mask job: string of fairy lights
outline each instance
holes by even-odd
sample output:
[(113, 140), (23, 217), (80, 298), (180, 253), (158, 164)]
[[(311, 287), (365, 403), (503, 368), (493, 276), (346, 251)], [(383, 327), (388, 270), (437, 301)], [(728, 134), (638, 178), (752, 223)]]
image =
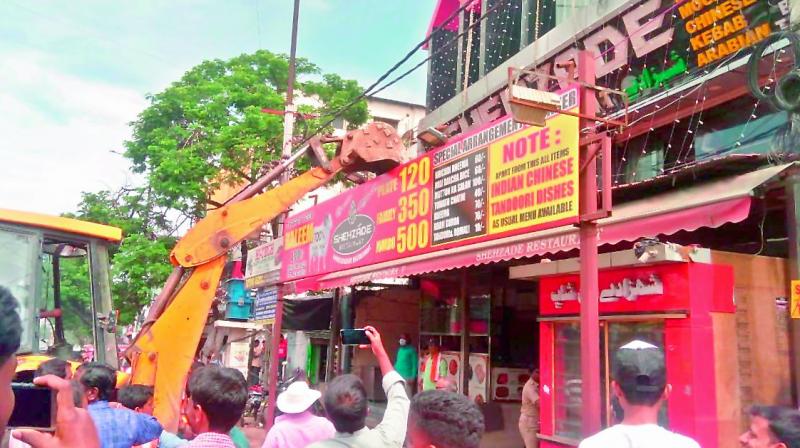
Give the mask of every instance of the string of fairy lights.
[[(560, 22), (570, 17), (576, 20), (579, 9), (589, 5), (583, 0), (579, 6), (576, 0), (571, 0), (571, 11), (566, 0), (529, 0), (525, 11), (522, 0), (469, 0), (461, 3), (460, 8), (443, 22), (421, 43), (412, 52), (420, 48), (426, 41), (430, 43), (429, 56), (382, 87), (376, 88), (394, 70), (408, 60), (410, 53), (362, 94), (358, 99), (372, 97), (430, 61), (428, 103), (429, 109), (435, 109), (459, 93), (458, 84), (465, 95), (468, 86), (484, 75), (477, 70), (480, 63), (479, 58), (483, 57), (483, 72), (487, 73), (517, 53), (521, 47), (539, 39)], [(615, 149), (619, 161), (612, 183), (617, 184), (637, 175), (637, 164), (650, 151), (662, 151), (659, 173), (664, 174), (700, 160), (694, 152), (697, 135), (704, 123), (703, 117), (707, 100), (709, 73), (741, 57), (742, 48), (735, 52), (700, 69), (685, 68), (683, 75), (693, 72), (704, 78), (701, 83), (681, 93), (665, 104), (656, 102), (650, 110), (632, 108), (630, 127), (649, 118), (650, 124), (643, 138), (644, 142), (631, 162), (627, 164), (630, 147), (640, 144), (635, 138), (626, 138), (622, 148)], [(659, 18), (669, 18), (665, 27), (672, 27), (677, 19), (676, 10), (685, 0), (679, 0), (652, 15), (639, 24), (639, 29), (628, 32), (627, 40)], [(604, 75), (603, 83), (615, 88), (624, 84), (633, 73), (629, 64), (625, 64)], [(747, 136), (750, 123), (758, 118), (759, 101), (754, 101), (753, 107), (735, 144), (723, 152), (734, 151), (741, 147)], [(664, 46), (663, 55), (653, 66), (653, 70), (664, 70), (675, 47), (671, 41)], [(601, 44), (599, 59), (628, 46), (621, 42), (606, 42)], [(668, 132), (665, 126), (659, 125), (658, 131), (653, 127), (658, 117), (660, 123), (667, 112), (674, 108), (675, 114)], [(645, 56), (640, 58), (642, 65), (637, 69), (646, 70), (654, 58)], [(687, 101), (693, 101), (691, 112), (685, 116), (678, 116), (687, 109), (680, 106)], [(581, 49), (578, 33), (572, 33), (572, 48)], [(669, 135), (660, 145), (649, 145), (650, 140), (660, 138)], [(772, 76), (770, 82), (774, 82), (777, 58), (773, 58)], [(676, 89), (693, 79), (687, 79), (669, 87)], [(527, 27), (527, 40), (523, 41), (520, 27)], [(653, 92), (646, 92), (640, 100), (651, 98)], [(458, 19), (459, 26), (454, 30), (451, 23)], [(687, 46), (684, 51), (691, 55), (691, 47)], [(335, 112), (331, 121), (343, 112)], [(721, 154), (715, 152), (704, 156), (716, 156)], [(711, 26), (718, 26), (716, 19)], [(601, 28), (615, 25), (608, 23)]]
[[(660, 148), (664, 153), (658, 171), (662, 174), (668, 171), (674, 171), (708, 157), (719, 156), (739, 149), (748, 135), (748, 127), (752, 121), (758, 118), (757, 112), (761, 102), (756, 100), (736, 142), (729, 148), (701, 157), (690, 157), (695, 146), (695, 137), (703, 124), (702, 116), (707, 98), (707, 82), (711, 79), (709, 70), (721, 67), (740, 57), (743, 49), (739, 50), (714, 64), (705, 67), (702, 71), (704, 78), (703, 82), (687, 93), (682, 93), (674, 100), (663, 106), (656, 104), (653, 111), (644, 116), (639, 117), (629, 124), (629, 127), (649, 117), (651, 122), (641, 147), (640, 158), (646, 155), (648, 151), (659, 150), (656, 146), (652, 147), (648, 144), (651, 137), (657, 138), (656, 131), (653, 126), (656, 116), (675, 106), (675, 116), (669, 131), (669, 136), (662, 144)], [(636, 177), (638, 160), (631, 161), (634, 164), (627, 164), (629, 146), (634, 139), (630, 138), (625, 140), (613, 182), (615, 184)], [(681, 102), (685, 99), (691, 100), (692, 93), (696, 94), (692, 108), (692, 112), (688, 116), (689, 121), (680, 144), (677, 148), (673, 147), (673, 139), (676, 131), (686, 117), (680, 118)], [(667, 44), (662, 62), (662, 68), (666, 66), (673, 46)], [(774, 57), (773, 61), (772, 74), (768, 82), (773, 83), (776, 77), (775, 73), (779, 57)], [(623, 72), (621, 68), (616, 70), (614, 86), (620, 85), (619, 78)], [(675, 21), (676, 17), (674, 11), (670, 17), (670, 26)], [(622, 172), (628, 167), (634, 168), (630, 174)], [(653, 16), (650, 20), (669, 11), (667, 10)], [(642, 69), (647, 69), (647, 63), (645, 59)], [(672, 158), (674, 150), (678, 151), (676, 157)], [(671, 166), (666, 163), (671, 160), (675, 160)], [(690, 73), (688, 66), (684, 73)], [(690, 47), (686, 47), (686, 52), (690, 52)], [(779, 50), (782, 55), (786, 50)], [(691, 139), (688, 147), (686, 141)], [(715, 20), (712, 27), (718, 24)], [(607, 49), (604, 54), (611, 50)]]

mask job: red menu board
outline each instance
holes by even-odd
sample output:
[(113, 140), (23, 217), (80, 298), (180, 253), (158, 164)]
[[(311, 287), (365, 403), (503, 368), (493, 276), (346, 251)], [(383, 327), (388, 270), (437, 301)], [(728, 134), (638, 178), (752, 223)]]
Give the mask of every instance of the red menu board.
[[(516, 123), (509, 117), (449, 142), (444, 146), (301, 213), (291, 216), (286, 223), (281, 270), (281, 281), (289, 281), (446, 249), (452, 247), (575, 222), (578, 214), (578, 117), (559, 114), (549, 118), (544, 128), (528, 127)], [(572, 110), (578, 107), (578, 87), (572, 87), (561, 92), (563, 110)]]

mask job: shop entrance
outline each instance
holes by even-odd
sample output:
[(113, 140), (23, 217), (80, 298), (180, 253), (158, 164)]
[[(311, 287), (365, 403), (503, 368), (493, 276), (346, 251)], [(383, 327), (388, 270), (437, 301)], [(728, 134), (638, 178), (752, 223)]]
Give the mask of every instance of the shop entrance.
[[(424, 275), (419, 279), (420, 299), (419, 338), (420, 370), (418, 390), (435, 387), (448, 388), (467, 395), (482, 407), (486, 421), (486, 437), (495, 441), (491, 446), (518, 446), (521, 442), (518, 426), (523, 387), (528, 380), (533, 368), (538, 368), (539, 352), (539, 307), (537, 282), (508, 280), (508, 267), (500, 264)], [(435, 354), (437, 346), (439, 350), (438, 361)]]

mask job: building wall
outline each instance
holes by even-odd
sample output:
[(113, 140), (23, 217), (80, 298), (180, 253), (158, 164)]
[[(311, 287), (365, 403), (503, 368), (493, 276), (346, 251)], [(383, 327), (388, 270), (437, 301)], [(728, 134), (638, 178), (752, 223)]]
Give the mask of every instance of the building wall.
[(396, 129), (401, 136), (405, 133), (411, 130), (416, 131), (419, 121), (426, 115), (426, 108), (422, 105), (414, 104), (376, 98), (368, 99), (368, 107), (371, 118), (375, 121), (397, 121)]
[[(627, 92), (600, 98), (597, 104), (601, 115), (622, 114), (623, 96), (629, 100), (630, 125), (613, 139), (614, 184), (641, 181), (707, 159), (735, 153), (763, 153), (787, 146), (778, 141), (770, 141), (787, 122), (782, 113), (767, 109), (754, 100), (738, 72), (746, 61), (746, 52), (716, 53), (715, 43), (696, 47), (698, 31), (695, 21), (725, 0), (693, 4), (668, 0), (609, 0), (605, 1), (573, 2), (574, 7), (556, 11), (557, 21), (548, 20), (538, 39), (532, 40), (524, 24), (543, 23), (534, 20), (528, 7), (535, 2), (527, 1), (505, 13), (511, 18), (508, 35), (522, 33), (521, 46), (493, 32), (491, 14), (482, 22), (480, 51), (471, 58), (480, 62), (475, 78), (465, 90), (442, 83), (437, 64), (453, 65), (446, 72), (458, 81), (463, 73), (463, 38), (459, 45), (460, 54), (443, 61), (433, 58), (430, 63), (428, 84), (449, 92), (436, 95), (438, 101), (428, 103), (431, 110), (419, 123), (422, 130), (435, 125), (450, 137), (480, 129), (510, 113), (509, 68), (528, 68), (541, 74), (559, 76), (558, 86), (565, 89), (569, 83), (563, 63), (575, 58), (579, 47), (603, 56), (594, 59), (595, 84)], [(790, 0), (756, 0), (747, 4), (736, 17), (746, 24), (735, 37), (758, 34), (748, 45), (766, 37), (772, 32), (789, 28)], [(528, 73), (516, 82), (529, 88), (554, 90), (556, 86), (552, 79)], [(502, 53), (503, 62), (497, 65), (497, 44), (520, 49), (513, 54)], [(792, 67), (776, 59), (774, 72), (781, 76)], [(662, 75), (659, 86), (645, 81), (653, 69)], [(713, 95), (700, 94), (701, 89), (691, 90), (701, 82)], [(551, 0), (542, 0), (544, 6), (562, 3)], [(737, 115), (726, 114), (731, 110), (750, 111)], [(437, 7), (435, 17), (447, 17)], [(643, 117), (651, 115), (651, 120), (641, 122)], [(432, 48), (438, 43), (433, 33)], [(720, 22), (715, 31), (724, 28)], [(486, 40), (494, 34), (494, 42)], [(485, 0), (483, 6), (494, 2)]]
[[(419, 340), (419, 302), (420, 294), (418, 290), (397, 287), (368, 294), (362, 292), (355, 310), (355, 328), (361, 328), (367, 325), (373, 325), (381, 334), (382, 340), (389, 355), (393, 362), (399, 345), (398, 340), (400, 335), (404, 333), (410, 334), (413, 344), (417, 344)], [(359, 374), (365, 367), (377, 367), (377, 361), (371, 352), (367, 350), (355, 350), (352, 363), (353, 373)]]
[(738, 406), (741, 432), (747, 425), (747, 409), (754, 404), (780, 404), (791, 405), (791, 390), (787, 307), (776, 304), (776, 299), (789, 297), (788, 265), (786, 259), (713, 251), (712, 263), (731, 265), (734, 269), (736, 313), (736, 355), (739, 363), (735, 368), (739, 385)]

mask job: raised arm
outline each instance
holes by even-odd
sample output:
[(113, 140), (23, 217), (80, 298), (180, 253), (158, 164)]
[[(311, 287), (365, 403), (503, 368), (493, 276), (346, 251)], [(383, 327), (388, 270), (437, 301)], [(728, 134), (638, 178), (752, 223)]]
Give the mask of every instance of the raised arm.
[(379, 364), (383, 377), (382, 384), (387, 397), (387, 406), (382, 421), (374, 428), (380, 435), (386, 446), (401, 448), (405, 440), (410, 402), (405, 390), (405, 381), (394, 369), (382, 343), (380, 335), (374, 327), (366, 326), (366, 332), (371, 342), (370, 346)]

